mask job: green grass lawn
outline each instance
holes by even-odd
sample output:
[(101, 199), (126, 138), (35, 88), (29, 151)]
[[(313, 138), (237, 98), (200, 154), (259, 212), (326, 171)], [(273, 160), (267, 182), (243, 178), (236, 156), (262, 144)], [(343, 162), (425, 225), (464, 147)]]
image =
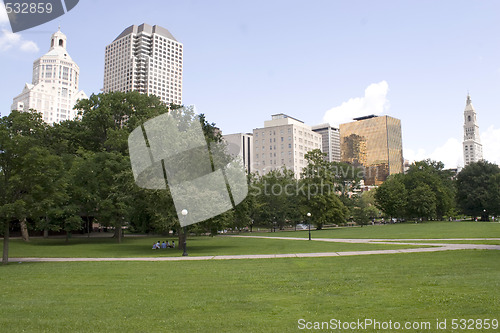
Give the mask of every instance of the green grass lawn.
[[(486, 222), (425, 222), (423, 223), (404, 223), (358, 227), (349, 227), (320, 230), (311, 230), (312, 237), (323, 238), (404, 238), (495, 238), (500, 237), (500, 223)], [(259, 233), (259, 235), (266, 236), (295, 237), (308, 238), (308, 230), (302, 231), (287, 231), (272, 233)]]
[[(121, 244), (117, 244), (113, 238), (73, 238), (67, 243), (62, 239), (51, 239), (33, 238), (27, 243), (19, 239), (10, 240), (10, 258), (35, 257), (157, 257), (180, 256), (183, 252), (178, 246), (174, 249), (168, 249), (152, 250), (152, 244), (158, 240), (164, 241), (164, 238), (152, 237), (125, 237)], [(272, 254), (295, 253), (352, 251), (411, 248), (416, 246), (332, 243), (294, 240), (261, 239), (234, 237), (220, 236), (216, 237), (189, 237), (187, 243), (189, 256), (239, 255), (244, 254)], [(0, 248), (4, 242), (0, 241)], [(174, 238), (169, 238), (170, 242)]]
[[(316, 321), (329, 321), (333, 318), (343, 321), (371, 318), (380, 321), (429, 321), (433, 329), (419, 332), (453, 332), (435, 329), (436, 319), (447, 319), (449, 327), (452, 318), (500, 318), (500, 251), (471, 250), (465, 251), (323, 258), (302, 258), (177, 262), (94, 262), (72, 263), (13, 263), (0, 267), (0, 331), (5, 332), (268, 332), (299, 332), (297, 320)], [(380, 330), (367, 329), (356, 332), (380, 332)], [(473, 332), (495, 332), (499, 330), (477, 330)], [(340, 332), (355, 332), (349, 329)]]

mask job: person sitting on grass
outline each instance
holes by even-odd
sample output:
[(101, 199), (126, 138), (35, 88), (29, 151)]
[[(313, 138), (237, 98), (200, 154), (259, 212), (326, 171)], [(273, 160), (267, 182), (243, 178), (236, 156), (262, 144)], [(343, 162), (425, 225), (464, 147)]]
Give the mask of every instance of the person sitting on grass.
[(162, 244), (161, 243), (161, 248), (164, 249), (168, 248), (167, 247), (167, 245), (164, 240)]
[(153, 245), (152, 249), (157, 249), (157, 244), (155, 243), (153, 243)]
[(173, 240), (172, 243), (171, 248), (175, 248), (175, 243)]
[(172, 247), (171, 246), (168, 240), (166, 242), (166, 247), (168, 248)]

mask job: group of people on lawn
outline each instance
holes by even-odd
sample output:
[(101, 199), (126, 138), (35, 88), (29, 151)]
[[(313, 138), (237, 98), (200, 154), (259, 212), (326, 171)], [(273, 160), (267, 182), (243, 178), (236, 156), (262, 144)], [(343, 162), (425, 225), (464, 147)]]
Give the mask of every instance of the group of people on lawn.
[(154, 243), (152, 249), (162, 249), (171, 248), (175, 248), (175, 241), (172, 241), (171, 245), (167, 239), (167, 241), (160, 244), (160, 241), (159, 241), (156, 243)]

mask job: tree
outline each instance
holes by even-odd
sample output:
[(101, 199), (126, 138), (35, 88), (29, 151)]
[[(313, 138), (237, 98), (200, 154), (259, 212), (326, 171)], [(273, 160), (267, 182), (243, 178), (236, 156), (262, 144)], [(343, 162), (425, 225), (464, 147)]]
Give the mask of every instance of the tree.
[(444, 165), (442, 162), (438, 162), (427, 159), (427, 160), (415, 162), (410, 167), (407, 173), (403, 178), (406, 188), (410, 191), (424, 184), (427, 185), (434, 194), (436, 210), (435, 215), (437, 218), (442, 219), (446, 215), (450, 215), (450, 213), (454, 207), (455, 195), (456, 192), (451, 171), (444, 170)]
[(500, 167), (487, 161), (480, 161), (475, 163), (471, 163), (464, 168), (457, 176), (457, 204), (463, 213), (472, 216), (480, 216), (483, 221), (488, 220), (489, 214), (500, 214)]
[(375, 191), (368, 191), (364, 192), (360, 195), (353, 196), (352, 201), (353, 201), (352, 214), (354, 221), (362, 225), (368, 224), (369, 221), (379, 216), (380, 214), (379, 210), (375, 207), (375, 199), (374, 197)]
[(254, 215), (259, 224), (264, 225), (273, 226), (275, 223), (279, 228), (283, 228), (286, 222), (296, 217), (297, 201), (297, 192), (298, 184), (293, 171), (285, 168), (273, 170), (259, 178), (256, 184), (254, 183), (251, 187), (258, 190), (257, 198), (258, 214)]
[[(301, 185), (305, 188), (307, 193), (303, 196), (303, 201), (302, 205), (315, 217), (311, 220), (316, 224), (317, 229), (321, 229), (325, 223), (335, 223), (339, 224), (344, 222), (348, 214), (348, 210), (335, 192), (337, 191), (343, 195), (347, 193), (344, 185), (347, 183), (353, 184), (353, 181), (347, 181), (347, 175), (341, 172), (336, 164), (327, 161), (323, 158), (327, 155), (321, 152), (318, 148), (305, 154), (307, 165), (303, 170), (301, 176)], [(307, 213), (303, 211), (303, 214)]]
[(408, 197), (408, 209), (407, 213), (412, 217), (418, 217), (424, 220), (431, 218), (435, 218), (436, 214), (436, 197), (430, 186), (426, 184), (420, 184), (415, 188), (410, 191)]
[(32, 204), (42, 199), (44, 182), (52, 176), (44, 173), (50, 171), (52, 156), (50, 150), (44, 147), (44, 130), (46, 126), (37, 112), (23, 112), (13, 111), (7, 116), (0, 118), (0, 222), (3, 226), (4, 234), (4, 245), (3, 264), (8, 262), (8, 243), (10, 224), (13, 220), (20, 222), (23, 239), (29, 241), (28, 228), (28, 218), (35, 213)]
[(117, 151), (123, 154), (127, 154), (127, 141), (129, 133), (146, 121), (158, 115), (166, 113), (171, 109), (178, 108), (178, 106), (164, 104), (158, 97), (151, 95), (141, 94), (137, 92), (111, 92), (109, 93), (93, 94), (87, 99), (80, 100), (74, 107), (79, 110), (82, 117), (80, 127), (82, 131), (79, 140), (81, 146), (87, 150), (95, 152), (102, 151)]
[(311, 212), (311, 218), (317, 229), (321, 230), (324, 224), (332, 223), (339, 224), (344, 223), (348, 215), (348, 210), (336, 194), (332, 193), (323, 194), (317, 195), (312, 196), (308, 203), (308, 206)]
[(396, 174), (388, 177), (386, 181), (377, 188), (374, 197), (376, 202), (376, 206), (392, 219), (392, 217), (401, 217), (405, 216), (408, 199), (408, 193), (405, 185), (403, 181), (404, 175), (402, 174)]

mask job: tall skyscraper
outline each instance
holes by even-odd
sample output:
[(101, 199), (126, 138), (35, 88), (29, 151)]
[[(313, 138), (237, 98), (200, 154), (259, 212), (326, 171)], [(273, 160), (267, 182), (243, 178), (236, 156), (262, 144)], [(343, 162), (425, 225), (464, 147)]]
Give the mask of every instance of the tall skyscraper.
[(173, 35), (166, 29), (156, 25), (152, 26), (144, 23), (138, 26), (134, 25), (127, 28), (110, 44), (106, 46), (105, 55), (104, 83), (103, 92), (118, 91), (126, 92), (134, 91), (159, 97), (164, 102), (182, 105), (183, 45), (175, 39)]
[(355, 118), (353, 122), (340, 125), (341, 147), (341, 161), (365, 168), (365, 185), (381, 185), (389, 175), (403, 172), (402, 134), (400, 120), (389, 116), (380, 116), (370, 115), (370, 116)]
[(312, 131), (311, 127), (305, 124), (301, 121), (282, 113), (273, 115), (271, 120), (264, 122), (264, 128), (258, 128), (253, 130), (254, 145), (254, 170), (262, 175), (274, 169), (280, 169), (284, 166), (289, 169), (293, 170), (297, 178), (299, 177), (302, 169), (308, 164), (304, 157), (307, 152), (314, 149), (321, 149), (322, 141), (322, 136)]
[(329, 162), (340, 162), (341, 158), (340, 147), (340, 133), (338, 128), (333, 127), (328, 124), (321, 124), (312, 127), (312, 130), (317, 133), (322, 135), (322, 152), (327, 154), (325, 160)]
[(78, 100), (87, 98), (86, 94), (79, 89), (79, 67), (71, 58), (66, 50), (67, 44), (67, 37), (59, 30), (51, 36), (50, 48), (48, 53), (33, 62), (33, 67), (32, 84), (26, 83), (22, 92), (13, 99), (12, 110), (27, 111), (30, 109), (34, 109), (42, 114), (43, 120), (49, 123), (55, 123), (70, 119), (74, 119), (77, 115), (77, 111), (72, 109)]
[(246, 171), (249, 173), (253, 172), (252, 166), (253, 160), (253, 133), (236, 133), (234, 134), (223, 135), (223, 139), (229, 144), (232, 144), (238, 147), (239, 151), (238, 153), (242, 158), (243, 163)]
[(466, 101), (466, 106), (464, 112), (464, 136), (463, 147), (464, 165), (466, 166), (471, 163), (476, 162), (483, 159), (482, 145), (480, 142), (479, 128), (477, 122), (476, 113), (471, 101), (470, 95), (468, 93)]

